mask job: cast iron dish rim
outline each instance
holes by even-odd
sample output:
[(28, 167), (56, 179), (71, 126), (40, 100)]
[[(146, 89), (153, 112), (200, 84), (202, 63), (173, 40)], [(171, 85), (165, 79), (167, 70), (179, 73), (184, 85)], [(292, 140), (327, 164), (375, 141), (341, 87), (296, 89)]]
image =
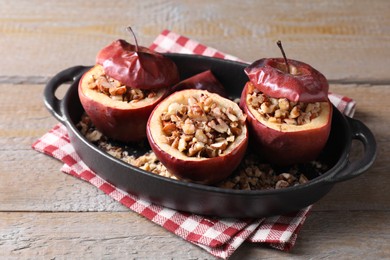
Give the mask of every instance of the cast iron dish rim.
[[(145, 174), (150, 177), (157, 178), (162, 181), (168, 182), (198, 190), (204, 190), (215, 193), (241, 195), (246, 196), (251, 195), (255, 196), (260, 195), (270, 195), (284, 193), (302, 189), (324, 183), (335, 184), (331, 179), (337, 175), (336, 171), (340, 172), (348, 166), (348, 162), (349, 153), (353, 139), (346, 135), (347, 139), (346, 144), (343, 148), (340, 156), (332, 167), (324, 173), (312, 179), (306, 183), (288, 187), (281, 189), (242, 190), (229, 189), (177, 180), (166, 177), (150, 172), (144, 170), (129, 164), (119, 159), (100, 149), (95, 145), (86, 139), (77, 128), (75, 124), (72, 121), (68, 110), (63, 107), (67, 102), (73, 88), (77, 89), (79, 80), (83, 74), (77, 76), (67, 91), (66, 94), (61, 102), (61, 107), (62, 113), (65, 117), (62, 122), (67, 124), (78, 137), (80, 139), (89, 147), (109, 159), (133, 171), (137, 171), (139, 173)], [(344, 127), (349, 128), (344, 131), (346, 132), (351, 132), (350, 126), (347, 121), (346, 117), (332, 105), (333, 107), (333, 113), (339, 113), (343, 120)], [(173, 54), (179, 56), (194, 56), (203, 59), (208, 57), (197, 55)], [(248, 65), (244, 63), (224, 60), (224, 62), (235, 64), (240, 63), (243, 65)], [(91, 66), (85, 67), (90, 68)]]

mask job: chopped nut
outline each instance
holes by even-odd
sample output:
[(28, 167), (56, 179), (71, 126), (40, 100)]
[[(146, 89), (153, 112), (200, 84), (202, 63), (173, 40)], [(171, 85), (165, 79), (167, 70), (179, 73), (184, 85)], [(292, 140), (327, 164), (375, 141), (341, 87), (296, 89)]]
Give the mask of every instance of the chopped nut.
[(289, 101), (285, 98), (282, 98), (278, 99), (278, 104), (280, 109), (283, 110), (287, 111), (290, 110), (290, 105)]
[(269, 117), (268, 120), (270, 122), (277, 123), (281, 123), (281, 119), (279, 118), (273, 117)]
[(290, 114), (289, 118), (294, 119), (300, 116), (300, 110), (298, 106), (294, 106), (290, 113)]
[(212, 148), (221, 150), (225, 150), (228, 144), (227, 141), (223, 141), (215, 143), (214, 143), (209, 146)]
[(204, 143), (208, 143), (208, 139), (206, 135), (204, 133), (202, 129), (197, 129), (195, 133), (195, 138), (200, 142)]
[(226, 114), (230, 121), (235, 122), (239, 121), (238, 120), (238, 117), (234, 115), (234, 112), (232, 108), (230, 106), (228, 109), (227, 107)]
[(205, 144), (201, 142), (197, 142), (195, 143), (190, 147), (188, 152), (188, 156), (195, 156), (193, 155), (197, 154), (205, 148)]
[(291, 125), (297, 125), (297, 121), (293, 119), (287, 118), (286, 117), (283, 121), (288, 124)]
[(267, 102), (265, 102), (261, 104), (260, 108), (262, 113), (265, 114), (270, 114), (274, 112), (276, 106)]
[(137, 89), (133, 88), (130, 91), (130, 93), (132, 101), (140, 100), (144, 98), (144, 94), (142, 90), (141, 89)]
[(225, 133), (227, 132), (229, 127), (228, 126), (224, 121), (220, 120), (218, 120), (218, 123), (220, 124), (215, 124), (217, 123), (213, 120), (209, 122), (208, 125), (210, 127), (216, 131), (220, 133)]
[(175, 138), (174, 139), (172, 143), (171, 142), (171, 147), (176, 148), (174, 149), (179, 149), (179, 143), (180, 139), (181, 138), (177, 137)]
[(195, 105), (191, 105), (189, 108), (188, 116), (193, 119), (195, 120), (202, 121), (207, 121), (207, 117), (204, 112), (202, 108), (197, 104), (193, 104)]
[(196, 130), (195, 126), (191, 119), (187, 118), (185, 121), (183, 126), (182, 127), (183, 132), (188, 135), (194, 134)]
[(302, 173), (299, 177), (299, 183), (302, 184), (309, 182), (308, 181), (307, 177), (303, 174)]
[(102, 133), (96, 130), (95, 130), (91, 132), (89, 132), (86, 134), (86, 138), (92, 142), (96, 142), (97, 141), (102, 137)]
[(165, 124), (163, 128), (164, 133), (168, 135), (172, 135), (173, 132), (178, 130), (177, 129), (177, 128), (175, 124), (170, 122), (169, 122)]
[(177, 150), (178, 149), (180, 152), (184, 152), (182, 151), (186, 150), (187, 146), (187, 143), (185, 139), (183, 138), (182, 137), (179, 141)]
[(309, 103), (288, 101), (290, 100), (283, 98), (274, 98), (266, 96), (260, 92), (252, 86), (248, 88), (247, 100), (250, 105), (263, 117), (270, 122), (277, 123), (285, 123), (291, 125), (301, 125), (309, 123), (313, 119), (319, 116), (321, 110), (321, 106), (320, 102)]
[(189, 106), (191, 106), (197, 104), (197, 100), (193, 97), (189, 97), (187, 101)]
[(234, 142), (235, 140), (235, 136), (233, 135), (231, 135), (225, 139), (227, 140), (225, 141), (230, 142)]
[(110, 95), (116, 96), (125, 94), (126, 92), (126, 86), (123, 86), (115, 88), (113, 87), (109, 88), (109, 91)]
[(290, 186), (290, 185), (287, 181), (283, 180), (280, 180), (276, 183), (275, 188), (275, 189), (286, 188)]
[(290, 184), (292, 184), (296, 179), (292, 174), (288, 173), (281, 173), (281, 175), (280, 173), (278, 177), (280, 180), (284, 180), (286, 181)]

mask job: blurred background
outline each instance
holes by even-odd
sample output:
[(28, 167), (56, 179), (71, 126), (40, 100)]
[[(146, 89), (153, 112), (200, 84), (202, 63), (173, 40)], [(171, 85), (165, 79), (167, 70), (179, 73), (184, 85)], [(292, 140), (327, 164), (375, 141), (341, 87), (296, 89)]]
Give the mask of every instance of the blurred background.
[[(131, 25), (141, 45), (148, 46), (162, 30), (167, 29), (186, 36), (250, 62), (263, 57), (281, 56), (275, 42), (281, 39), (288, 57), (306, 62), (323, 72), (329, 79), (352, 79), (369, 80), (375, 78), (390, 79), (388, 65), (390, 58), (390, 1), (360, 1), (356, 0), (332, 1), (319, 1), (289, 0), (267, 1), (242, 0), (238, 1), (208, 0), (197, 0), (169, 1), (165, 0), (119, 1), (84, 0), (56, 1), (30, 0), (16, 1), (0, 0), (0, 73), (2, 81), (11, 80), (14, 76), (31, 77), (37, 81), (44, 81), (62, 69), (75, 65), (92, 65), (97, 51), (115, 39), (122, 38), (132, 41), (132, 37), (124, 29)], [(370, 70), (369, 76), (365, 73)]]

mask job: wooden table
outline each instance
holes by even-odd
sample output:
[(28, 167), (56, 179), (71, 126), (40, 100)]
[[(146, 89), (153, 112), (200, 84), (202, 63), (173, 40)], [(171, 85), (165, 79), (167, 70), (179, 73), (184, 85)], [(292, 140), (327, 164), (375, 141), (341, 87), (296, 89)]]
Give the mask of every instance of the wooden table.
[(375, 134), (378, 144), (378, 154), (376, 162), (366, 173), (352, 180), (337, 184), (332, 191), (315, 205), (300, 234), (296, 245), (290, 254), (257, 245), (245, 244), (233, 255), (232, 259), (328, 258), (333, 259), (347, 258), (374, 259), (390, 258), (390, 137), (389, 133), (390, 115), (388, 106), (390, 94), (390, 1), (385, 1), (219, 1), (125, 1), (109, 6), (110, 2), (97, 0), (47, 1), (40, 0), (12, 1), (0, 0), (0, 87), (1, 91), (0, 116), (0, 258), (34, 259), (38, 258), (133, 259), (209, 259), (213, 257), (201, 249), (179, 238), (127, 209), (90, 185), (60, 172), (61, 163), (31, 149), (31, 144), (58, 122), (46, 110), (42, 101), (43, 88), (48, 79), (62, 69), (75, 65), (92, 65), (98, 50), (116, 38), (130, 38), (124, 27), (132, 25), (140, 43), (147, 46), (165, 27), (248, 61), (252, 61), (261, 57), (280, 56), (275, 40), (282, 40), (288, 56), (311, 64), (332, 80), (342, 80), (341, 84), (331, 85), (331, 91), (349, 96), (358, 102), (355, 118), (364, 122)]

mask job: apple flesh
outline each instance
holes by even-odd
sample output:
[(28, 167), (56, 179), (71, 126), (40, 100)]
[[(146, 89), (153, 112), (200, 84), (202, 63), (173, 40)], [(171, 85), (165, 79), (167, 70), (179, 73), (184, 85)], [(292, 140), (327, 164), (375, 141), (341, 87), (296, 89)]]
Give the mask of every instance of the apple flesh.
[[(147, 128), (147, 137), (150, 145), (159, 160), (163, 163), (170, 173), (174, 174), (178, 179), (205, 184), (212, 184), (220, 181), (224, 179), (228, 176), (237, 168), (245, 154), (248, 143), (248, 134), (245, 122), (246, 118), (242, 111), (237, 104), (216, 94), (203, 90), (189, 89), (176, 92), (172, 94), (157, 105), (153, 111), (148, 121)], [(236, 117), (240, 118), (241, 132), (236, 136), (234, 140), (223, 153), (215, 157), (189, 156), (167, 143), (166, 135), (164, 134), (163, 127), (162, 115), (168, 111), (170, 104), (176, 103), (181, 104), (188, 105), (188, 99), (191, 97), (198, 99), (203, 95), (207, 95), (216, 103), (218, 107), (231, 108), (234, 112)]]
[(163, 88), (157, 91), (155, 96), (150, 98), (146, 97), (143, 99), (136, 102), (119, 101), (113, 99), (106, 95), (88, 87), (90, 77), (99, 73), (102, 69), (100, 65), (96, 65), (85, 73), (80, 80), (78, 90), (80, 101), (86, 113), (90, 118), (95, 127), (108, 137), (114, 140), (125, 142), (133, 142), (140, 141), (146, 138), (146, 126), (149, 115), (157, 104), (165, 97), (168, 88)]
[(247, 117), (248, 127), (250, 134), (251, 142), (254, 146), (254, 150), (264, 159), (268, 162), (281, 166), (285, 166), (297, 163), (304, 163), (316, 159), (324, 147), (328, 139), (331, 127), (332, 109), (331, 103), (327, 100), (320, 103), (321, 111), (319, 115), (308, 123), (301, 125), (291, 125), (284, 123), (274, 123), (269, 121), (255, 109), (251, 105), (247, 94), (251, 87), (251, 83), (249, 82), (245, 85), (241, 98), (240, 105)]

